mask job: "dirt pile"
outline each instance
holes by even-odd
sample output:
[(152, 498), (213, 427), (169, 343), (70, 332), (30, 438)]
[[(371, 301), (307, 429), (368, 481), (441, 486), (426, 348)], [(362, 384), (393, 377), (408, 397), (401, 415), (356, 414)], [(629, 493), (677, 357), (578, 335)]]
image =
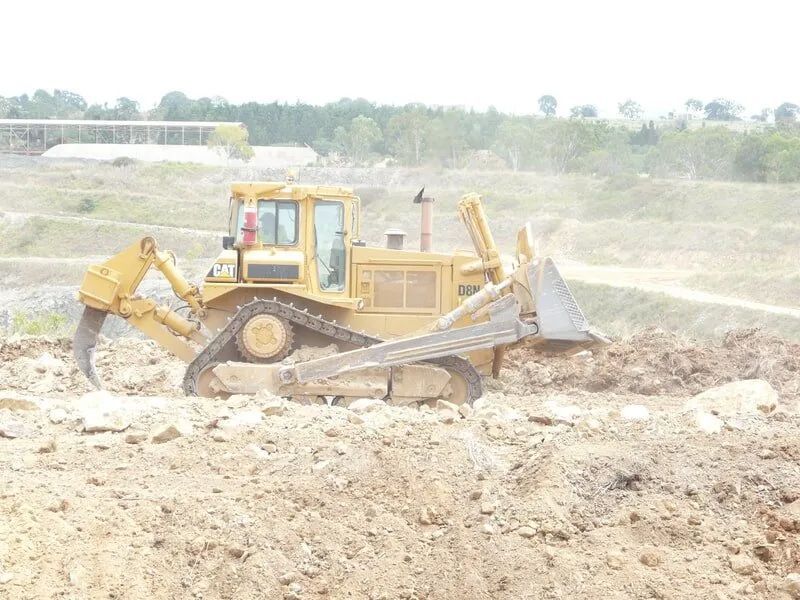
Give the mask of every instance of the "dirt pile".
[[(28, 336), (15, 338), (0, 339), (0, 381), (3, 388), (41, 393), (83, 393), (92, 389), (72, 358), (71, 340)], [(132, 338), (120, 338), (113, 341), (101, 340), (96, 352), (96, 365), (105, 388), (115, 393), (130, 394), (175, 395), (182, 394), (180, 387), (185, 365), (152, 341)]]
[[(607, 398), (596, 393), (570, 398), (581, 417), (570, 424), (544, 424), (532, 418), (550, 413), (551, 396), (515, 397), (491, 393), (467, 416), (446, 424), (436, 412), (378, 405), (365, 412), (242, 396), (226, 400), (114, 396), (96, 392), (85, 396), (35, 397), (37, 405), (0, 410), (0, 422), (16, 421), (16, 436), (0, 440), (0, 467), (6, 475), (0, 501), (0, 593), (8, 597), (225, 598), (662, 598), (733, 597), (782, 598), (798, 552), (800, 477), (795, 470), (797, 417), (756, 415), (740, 429), (707, 436), (646, 396), (649, 417), (628, 421), (620, 414), (592, 420), (589, 412)], [(104, 427), (85, 428), (94, 410), (112, 419)]]
[[(184, 366), (149, 343), (130, 339), (102, 345), (99, 362), (105, 379), (117, 392), (88, 392), (69, 356), (69, 343), (35, 339), (4, 341), (0, 348), (0, 468), (4, 481), (0, 499), (0, 597), (210, 598), (516, 599), (521, 598), (797, 598), (800, 544), (800, 475), (797, 469), (798, 398), (784, 392), (799, 383), (781, 352), (792, 348), (757, 337), (731, 338), (727, 364), (712, 346), (696, 347), (653, 331), (634, 338), (574, 365), (568, 380), (566, 359), (522, 366), (523, 353), (511, 358), (520, 368), (552, 367), (551, 382), (527, 394), (519, 382), (513, 392), (491, 391), (464, 412), (392, 407), (374, 400), (347, 407), (307, 406), (272, 397), (239, 395), (223, 400), (183, 397), (177, 389)], [(721, 369), (720, 381), (740, 373), (750, 359), (744, 348), (763, 361), (772, 346), (776, 360), (758, 373), (782, 392), (767, 405), (732, 402), (720, 411), (728, 387), (689, 401), (702, 382), (687, 375), (684, 390), (656, 396), (630, 391), (629, 367), (645, 369), (644, 378), (665, 378), (667, 351), (685, 355), (691, 363)], [(620, 371), (614, 384), (600, 392), (576, 388), (594, 379), (591, 368)], [(692, 402), (721, 415), (719, 428), (703, 428), (695, 421)], [(772, 389), (764, 382), (747, 384), (746, 389)], [(526, 374), (508, 371), (521, 382)], [(33, 391), (42, 380), (47, 391)]]
[(510, 351), (501, 389), (511, 392), (532, 393), (542, 390), (569, 390), (574, 389), (650, 395), (690, 395), (727, 382), (745, 379), (765, 379), (787, 400), (800, 400), (800, 345), (752, 329), (731, 331), (720, 344), (692, 341), (661, 330), (649, 329), (604, 348), (575, 357), (544, 356), (524, 349)]

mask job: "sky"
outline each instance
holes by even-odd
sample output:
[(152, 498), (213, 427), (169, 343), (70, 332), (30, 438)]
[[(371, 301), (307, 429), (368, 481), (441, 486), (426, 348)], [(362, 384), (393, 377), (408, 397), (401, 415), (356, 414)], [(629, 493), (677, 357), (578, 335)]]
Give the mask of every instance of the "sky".
[(745, 106), (747, 116), (788, 101), (800, 104), (800, 78), (797, 73), (796, 24), (800, 15), (800, 4), (791, 0), (729, 1), (586, 0), (513, 2), (505, 0), (475, 2), (316, 0), (193, 2), (185, 0), (137, 0), (127, 3), (88, 0), (44, 1), (34, 3), (6, 2), (0, 12), (0, 21), (6, 21), (0, 40), (0, 97), (31, 93), (37, 88), (70, 90), (82, 94), (89, 103), (112, 103), (122, 95), (139, 101), (143, 109), (152, 108), (167, 91), (179, 90), (191, 97), (221, 96), (232, 102), (299, 101), (320, 104), (344, 97), (363, 97), (379, 103), (453, 105), (484, 110), (489, 106), (519, 114), (536, 112), (538, 97), (549, 93), (557, 98), (561, 115), (577, 104), (595, 104), (603, 117), (616, 117), (618, 103), (632, 97), (652, 118), (682, 107), (687, 98), (730, 98)]

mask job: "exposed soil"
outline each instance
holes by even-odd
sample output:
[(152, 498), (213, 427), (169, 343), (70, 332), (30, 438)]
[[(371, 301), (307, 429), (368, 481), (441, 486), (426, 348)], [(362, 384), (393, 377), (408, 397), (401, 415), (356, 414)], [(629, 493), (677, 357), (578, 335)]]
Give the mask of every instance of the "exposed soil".
[[(436, 411), (373, 405), (358, 408), (306, 406), (265, 397), (235, 396), (226, 401), (183, 397), (178, 389), (184, 366), (148, 341), (122, 339), (100, 346), (97, 366), (111, 393), (91, 392), (72, 363), (69, 342), (34, 338), (0, 342), (0, 515), (0, 598), (551, 598), (800, 598), (799, 564), (800, 490), (798, 427), (799, 347), (755, 332), (733, 332), (720, 346), (702, 345), (649, 330), (593, 355), (547, 359), (522, 350), (511, 353), (504, 376), (467, 416), (449, 423)], [(687, 398), (720, 383), (755, 377), (768, 380), (780, 395), (777, 410), (738, 413), (716, 434), (702, 432), (686, 409)]]
[(697, 342), (657, 329), (649, 329), (625, 339), (615, 342), (606, 348), (574, 357), (546, 356), (522, 349), (510, 351), (506, 371), (498, 389), (526, 394), (548, 389), (569, 390), (608, 391), (649, 395), (692, 395), (726, 382), (747, 379), (766, 379), (788, 401), (800, 401), (800, 345), (751, 329), (730, 331), (721, 343)]

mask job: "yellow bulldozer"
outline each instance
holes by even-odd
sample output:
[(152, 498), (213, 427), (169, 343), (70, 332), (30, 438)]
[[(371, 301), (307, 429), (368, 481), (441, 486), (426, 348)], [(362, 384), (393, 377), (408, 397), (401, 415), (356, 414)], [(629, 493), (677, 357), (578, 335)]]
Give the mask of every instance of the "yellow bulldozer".
[[(414, 201), (422, 207), (421, 250), (404, 249), (404, 233), (389, 229), (386, 247), (371, 247), (361, 240), (360, 199), (348, 188), (285, 182), (245, 182), (230, 185), (228, 236), (222, 238), (222, 250), (206, 274), (202, 287), (188, 282), (177, 267), (174, 255), (159, 248), (154, 238), (146, 236), (103, 263), (88, 268), (77, 297), (86, 306), (72, 345), (78, 366), (95, 386), (102, 386), (94, 364), (94, 351), (102, 324), (109, 313), (119, 316), (189, 364), (182, 384), (186, 394), (212, 397), (266, 390), (272, 394), (307, 400), (345, 403), (355, 398), (382, 398), (397, 404), (425, 403), (443, 399), (457, 404), (471, 403), (482, 394), (482, 376), (499, 374), (506, 348), (524, 344), (550, 351), (574, 351), (606, 341), (593, 332), (551, 258), (536, 257), (529, 225), (519, 230), (514, 257), (499, 254), (478, 194), (464, 195), (457, 209), (476, 251), (440, 254), (431, 251), (433, 199), (418, 194)], [(159, 270), (183, 305), (175, 308), (138, 295), (137, 289), (150, 268)]]

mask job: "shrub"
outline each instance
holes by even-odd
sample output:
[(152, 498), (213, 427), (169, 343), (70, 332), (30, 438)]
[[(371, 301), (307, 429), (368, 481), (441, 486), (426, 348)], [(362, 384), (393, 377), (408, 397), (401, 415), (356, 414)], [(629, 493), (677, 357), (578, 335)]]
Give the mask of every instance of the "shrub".
[(76, 211), (82, 214), (86, 214), (91, 213), (95, 211), (99, 204), (98, 200), (91, 198), (85, 197), (80, 200)]
[(120, 168), (127, 167), (135, 165), (137, 161), (130, 157), (123, 156), (113, 159), (111, 164), (115, 167)]

